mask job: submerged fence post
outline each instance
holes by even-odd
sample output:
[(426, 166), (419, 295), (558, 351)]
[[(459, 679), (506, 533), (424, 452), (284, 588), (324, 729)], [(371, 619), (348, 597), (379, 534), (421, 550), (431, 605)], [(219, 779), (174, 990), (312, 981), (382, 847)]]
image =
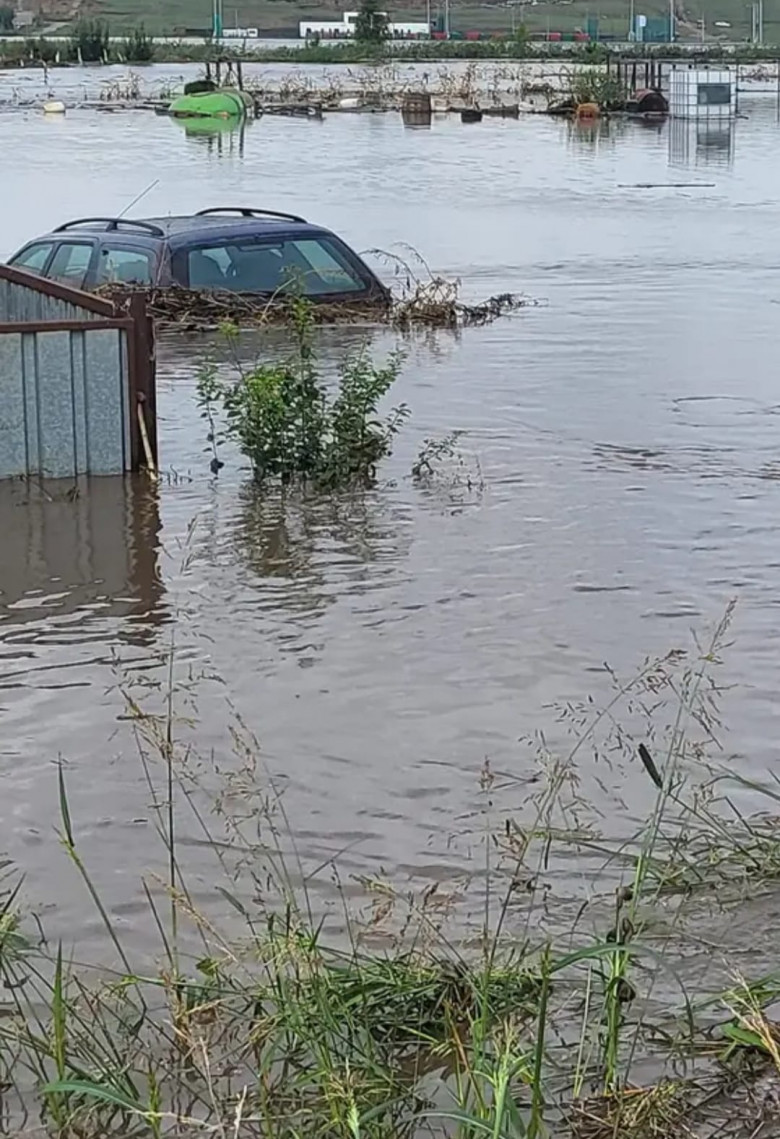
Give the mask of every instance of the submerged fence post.
[(153, 322), (147, 311), (146, 297), (143, 293), (135, 292), (130, 295), (127, 305), (127, 312), (132, 325), (128, 346), (130, 389), (130, 405), (134, 440), (133, 457), (133, 466), (136, 470), (142, 465), (149, 465), (141, 418), (143, 422), (153, 465), (157, 466), (158, 454), (156, 399), (156, 366)]

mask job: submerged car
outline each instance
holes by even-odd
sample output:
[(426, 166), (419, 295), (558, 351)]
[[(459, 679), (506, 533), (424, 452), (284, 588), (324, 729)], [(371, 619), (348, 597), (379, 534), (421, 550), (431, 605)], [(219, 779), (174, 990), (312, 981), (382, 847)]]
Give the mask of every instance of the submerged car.
[(334, 234), (295, 215), (250, 208), (216, 208), (185, 216), (131, 220), (122, 218), (90, 218), (71, 221), (26, 245), (10, 259), (9, 265), (79, 289), (94, 290), (111, 283), (160, 288), (177, 286), (194, 290), (223, 290), (268, 296), (293, 292), (315, 301), (355, 303), (385, 303), (389, 297), (386, 288), (356, 253)]

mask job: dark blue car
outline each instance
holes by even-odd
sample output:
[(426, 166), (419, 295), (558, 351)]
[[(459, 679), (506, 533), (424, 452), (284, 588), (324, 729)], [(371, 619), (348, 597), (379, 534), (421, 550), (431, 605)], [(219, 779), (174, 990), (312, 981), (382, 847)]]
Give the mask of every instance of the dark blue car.
[(264, 210), (216, 208), (188, 216), (143, 219), (95, 218), (72, 221), (26, 245), (10, 259), (10, 265), (74, 287), (90, 290), (112, 283), (161, 288), (176, 286), (197, 290), (223, 290), (269, 296), (291, 292), (328, 303), (387, 303), (388, 291), (360, 257), (334, 234), (297, 216)]

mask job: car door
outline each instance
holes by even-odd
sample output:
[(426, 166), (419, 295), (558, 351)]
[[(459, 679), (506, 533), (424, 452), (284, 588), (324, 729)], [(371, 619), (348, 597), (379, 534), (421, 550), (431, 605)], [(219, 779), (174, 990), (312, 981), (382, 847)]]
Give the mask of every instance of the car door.
[(145, 287), (153, 285), (156, 279), (156, 265), (157, 257), (155, 251), (129, 242), (103, 240), (100, 246), (93, 269), (90, 282), (94, 288), (109, 284), (130, 285)]
[(76, 289), (83, 289), (86, 285), (95, 251), (95, 242), (83, 240), (59, 241), (44, 273), (47, 278)]

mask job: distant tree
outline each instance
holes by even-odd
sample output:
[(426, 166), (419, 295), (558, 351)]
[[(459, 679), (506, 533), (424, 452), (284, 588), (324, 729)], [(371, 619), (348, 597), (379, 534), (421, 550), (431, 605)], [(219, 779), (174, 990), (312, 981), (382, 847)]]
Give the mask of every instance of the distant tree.
[(389, 21), (387, 15), (379, 9), (378, 0), (362, 0), (360, 9), (355, 24), (355, 38), (357, 42), (367, 44), (382, 44), (389, 38)]
[(148, 63), (153, 61), (155, 52), (153, 39), (146, 33), (144, 25), (142, 24), (134, 30), (121, 46), (120, 51), (125, 61), (132, 63)]
[(87, 63), (97, 63), (107, 61), (110, 51), (110, 30), (107, 23), (98, 19), (82, 19), (74, 26), (69, 47), (69, 55), (71, 59)]
[(0, 5), (0, 31), (12, 31), (14, 27), (15, 10), (12, 6)]

